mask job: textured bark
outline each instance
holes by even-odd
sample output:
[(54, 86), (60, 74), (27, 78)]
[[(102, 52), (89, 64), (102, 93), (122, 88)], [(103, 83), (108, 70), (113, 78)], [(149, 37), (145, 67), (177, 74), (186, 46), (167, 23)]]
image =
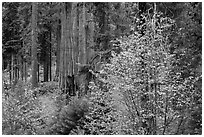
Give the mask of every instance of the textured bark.
[(71, 17), (72, 3), (63, 3), (62, 6), (61, 23), (62, 23), (61, 32), (61, 48), (60, 53), (61, 51), (61, 57), (60, 61), (61, 65), (60, 80), (60, 87), (61, 87), (63, 92), (67, 94), (73, 94), (73, 78), (74, 80), (73, 69), (73, 49), (71, 37), (72, 31), (72, 19)]
[(23, 69), (23, 61), (22, 57), (19, 57), (20, 67), (19, 68), (21, 80), (23, 81), (24, 76)]
[(58, 22), (57, 31), (56, 38), (57, 42), (57, 46), (56, 61), (56, 67), (55, 80), (58, 81), (59, 74), (60, 62), (60, 51), (61, 37), (61, 21), (59, 18)]
[(73, 19), (72, 27), (73, 31), (72, 36), (72, 44), (73, 46), (72, 51), (72, 55), (73, 71), (73, 79), (74, 77), (72, 84), (73, 82), (73, 90), (74, 92), (72, 93), (76, 94), (77, 89), (78, 85), (77, 75), (78, 71), (78, 67), (77, 62), (78, 64), (78, 57), (79, 53), (78, 51), (79, 47), (78, 43), (79, 45), (78, 38), (79, 40), (78, 33), (78, 23), (79, 25), (78, 21), (79, 23), (78, 19), (79, 20), (78, 16), (79, 12), (78, 10), (79, 6), (78, 8), (78, 3), (73, 3), (72, 8), (72, 21)]
[(41, 81), (40, 80), (40, 64), (38, 62), (37, 67), (37, 82)]
[(27, 82), (27, 62), (24, 62), (24, 70), (25, 82)]
[(49, 35), (48, 33), (49, 37), (49, 64), (48, 69), (49, 67), (49, 77), (51, 82), (52, 80), (52, 30), (50, 25), (49, 27), (48, 31), (49, 29)]
[(36, 33), (37, 29), (36, 31), (37, 27), (37, 3), (33, 2), (32, 5), (32, 88), (38, 87), (37, 86), (37, 40), (36, 42), (37, 38), (37, 31)]
[(46, 60), (45, 60), (43, 65), (44, 69), (43, 67), (44, 73), (43, 72), (44, 75), (44, 82), (47, 82), (48, 80), (48, 68), (47, 55), (46, 56)]
[(74, 3), (73, 8), (73, 17), (74, 15), (73, 24), (73, 40), (74, 44), (73, 42), (74, 50), (73, 48), (74, 60), (73, 58), (74, 62), (73, 60), (74, 68), (73, 68), (74, 70), (74, 75), (76, 75), (77, 74), (79, 69), (77, 64), (79, 63), (79, 58), (78, 60), (79, 54), (79, 8), (78, 3)]
[(11, 75), (10, 77), (11, 81), (11, 85), (13, 83), (14, 77), (14, 54), (11, 54)]
[(63, 92), (64, 92), (65, 82), (65, 74), (64, 63), (65, 65), (64, 61), (65, 62), (64, 58), (65, 54), (64, 55), (65, 51), (65, 39), (64, 41), (65, 37), (65, 26), (66, 22), (65, 7), (63, 2), (61, 5), (61, 11), (62, 9), (61, 16), (61, 37), (60, 52), (60, 86)]
[[(82, 8), (78, 9), (80, 10), (79, 13), (79, 54), (78, 63), (81, 64), (83, 63), (83, 56), (84, 58), (83, 52), (84, 54), (83, 50), (83, 46), (84, 44), (82, 36), (83, 38), (83, 27), (82, 14), (83, 16), (82, 12)], [(80, 70), (80, 67), (79, 68)]]
[(85, 3), (83, 3), (82, 14), (82, 44), (83, 48), (82, 46), (83, 52), (83, 62), (81, 63), (86, 64), (87, 64), (87, 41), (86, 30), (87, 26), (86, 17), (86, 10)]
[(80, 71), (89, 64), (89, 59), (93, 54), (92, 52), (92, 55), (89, 54), (91, 50), (90, 48), (91, 43), (93, 47), (94, 27), (94, 22), (90, 23), (86, 20), (88, 20), (93, 17), (86, 12), (86, 7), (85, 3), (64, 3), (62, 4), (61, 25), (61, 39), (60, 56), (61, 54), (60, 61), (60, 87), (65, 90), (70, 95), (76, 95), (76, 90), (77, 92), (78, 87), (82, 87), (84, 89), (82, 94), (81, 92), (80, 95), (88, 94), (87, 93), (88, 87), (88, 83), (87, 79), (89, 76), (88, 71), (82, 75), (79, 75)]

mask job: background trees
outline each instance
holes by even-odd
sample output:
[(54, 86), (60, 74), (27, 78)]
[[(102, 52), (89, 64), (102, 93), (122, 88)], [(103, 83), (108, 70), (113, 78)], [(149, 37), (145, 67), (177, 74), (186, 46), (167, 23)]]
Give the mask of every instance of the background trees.
[[(202, 37), (201, 3), (151, 3), (147, 2), (137, 3), (107, 3), (103, 2), (95, 3), (55, 3), (50, 2), (46, 3), (3, 3), (2, 10), (2, 26), (3, 78), (4, 126), (4, 134), (17, 134), (21, 133), (30, 134), (201, 134), (202, 91), (201, 86)], [(32, 108), (34, 112), (28, 114), (24, 104), (36, 104)], [(21, 129), (20, 123), (30, 123), (30, 129)], [(19, 117), (17, 126), (12, 122), (12, 115)], [(47, 105), (54, 110), (40, 107), (40, 103)], [(11, 109), (6, 109), (7, 105), (11, 108), (20, 107), (11, 113)], [(25, 115), (30, 115), (32, 119), (24, 119)], [(88, 112), (86, 103), (88, 99), (89, 106)], [(18, 131), (9, 133), (9, 129)], [(57, 117), (62, 122), (57, 122)], [(74, 109), (74, 105), (80, 108)], [(78, 114), (77, 118), (72, 115)]]

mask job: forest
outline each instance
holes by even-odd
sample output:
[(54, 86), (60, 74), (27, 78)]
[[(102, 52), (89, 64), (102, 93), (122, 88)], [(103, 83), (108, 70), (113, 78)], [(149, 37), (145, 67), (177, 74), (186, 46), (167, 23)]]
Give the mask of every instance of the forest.
[(202, 2), (197, 2), (2, 2), (2, 135), (9, 135), (202, 135)]

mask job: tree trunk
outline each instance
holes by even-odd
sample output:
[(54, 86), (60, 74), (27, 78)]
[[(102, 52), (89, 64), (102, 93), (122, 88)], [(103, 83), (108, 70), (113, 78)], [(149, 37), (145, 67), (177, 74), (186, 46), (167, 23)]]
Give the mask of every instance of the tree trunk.
[(59, 75), (60, 60), (60, 51), (61, 37), (61, 20), (59, 19), (58, 21), (57, 32), (56, 36), (57, 44), (56, 59), (56, 67), (55, 80), (58, 81)]
[(38, 62), (37, 67), (37, 82), (41, 81), (40, 80), (40, 64)]
[(51, 82), (52, 80), (52, 30), (50, 25), (49, 28), (49, 34), (48, 32), (49, 38), (49, 55), (48, 53), (49, 57), (49, 64), (48, 62), (49, 66), (49, 77)]
[(14, 58), (14, 84), (15, 86), (18, 80), (18, 62), (17, 55), (15, 55)]
[(75, 76), (78, 72), (78, 67), (77, 62), (78, 64), (78, 58), (77, 60), (78, 56), (78, 3), (73, 3), (73, 7), (72, 12), (73, 10), (72, 14), (73, 18), (73, 27), (72, 25), (73, 31), (73, 38), (72, 36), (73, 40), (73, 54), (72, 52), (73, 56), (73, 72)]
[(25, 82), (27, 82), (27, 62), (24, 62), (24, 72)]
[[(82, 17), (83, 13), (82, 15), (82, 9), (80, 5), (79, 11), (80, 9), (79, 14), (79, 55), (78, 60), (79, 64), (83, 64), (83, 56), (84, 58), (83, 52), (84, 54), (83, 50), (84, 42), (82, 36), (83, 38), (83, 22)], [(80, 67), (79, 65), (79, 69), (80, 71)]]
[(64, 44), (65, 40), (64, 42), (65, 33), (64, 35), (65, 31), (65, 27), (66, 21), (65, 23), (66, 19), (64, 7), (64, 3), (62, 3), (61, 6), (61, 11), (62, 11), (60, 16), (61, 18), (61, 36), (60, 51), (60, 67), (59, 71), (60, 69), (59, 74), (60, 74), (59, 77), (60, 75), (59, 80), (60, 80), (59, 83), (60, 87), (62, 91), (63, 92), (64, 92), (65, 78), (64, 73), (65, 71), (63, 67), (64, 67), (64, 54), (65, 46), (64, 48), (65, 42)]
[(74, 83), (75, 83), (74, 77), (75, 77), (73, 72), (74, 72), (73, 68), (74, 68), (73, 62), (74, 64), (73, 48), (72, 38), (73, 32), (73, 19), (72, 12), (73, 14), (72, 9), (72, 3), (66, 3), (67, 14), (66, 18), (67, 16), (67, 28), (66, 32), (67, 36), (66, 36), (68, 52), (67, 53), (67, 58), (68, 70), (66, 79), (67, 78), (66, 82), (67, 80), (67, 89), (70, 96), (74, 96), (75, 94), (74, 87), (75, 87)]
[(14, 54), (11, 54), (11, 84), (13, 84), (14, 78)]
[[(87, 32), (87, 28), (86, 15), (86, 8), (85, 3), (83, 3), (82, 16), (82, 20), (83, 24), (82, 29), (82, 36), (83, 46), (82, 44), (83, 48), (83, 60), (82, 64), (87, 64), (88, 59), (86, 58), (88, 57), (87, 53), (88, 55), (87, 50), (87, 34), (86, 36)], [(88, 90), (88, 73), (89, 75), (88, 71), (87, 73), (84, 80), (84, 95), (86, 95)]]
[(72, 68), (72, 57), (71, 53), (72, 53), (71, 47), (72, 49), (70, 34), (71, 34), (70, 29), (70, 24), (71, 20), (70, 20), (72, 5), (71, 3), (62, 3), (61, 23), (61, 44), (60, 55), (61, 53), (60, 60), (60, 66), (61, 70), (60, 75), (60, 86), (63, 92), (67, 94), (70, 92), (69, 80), (67, 80), (69, 75), (69, 77), (72, 77), (73, 73)]
[(10, 63), (10, 60), (9, 63), (9, 80), (11, 81), (9, 81), (11, 86), (12, 82), (12, 58)]
[(20, 60), (20, 72), (21, 80), (23, 81), (24, 76), (23, 69), (23, 60), (21, 55)]
[(72, 10), (72, 15), (73, 19), (72, 17), (73, 22), (72, 27), (73, 32), (72, 37), (73, 41), (72, 46), (73, 44), (72, 52), (73, 72), (74, 82), (73, 80), (74, 84), (73, 83), (74, 87), (74, 90), (73, 88), (74, 94), (76, 94), (77, 89), (78, 85), (79, 81), (78, 83), (77, 75), (78, 71), (78, 67), (77, 62), (78, 64), (78, 59), (79, 51), (78, 53), (79, 48), (79, 44), (78, 40), (79, 40), (78, 34), (79, 18), (79, 10), (78, 3), (73, 3)]
[(86, 19), (86, 10), (85, 3), (83, 3), (82, 16), (82, 44), (83, 48), (82, 46), (83, 50), (83, 60), (82, 64), (87, 64), (87, 46), (86, 43), (87, 45), (86, 32), (87, 25), (86, 22), (87, 24)]
[(32, 4), (32, 27), (31, 25), (32, 29), (32, 88), (38, 87), (37, 86), (37, 30), (36, 32), (37, 26), (37, 4), (38, 3), (34, 2)]
[(46, 58), (46, 61), (45, 59), (43, 66), (44, 74), (43, 72), (44, 76), (44, 82), (47, 82), (48, 80), (48, 65), (47, 58), (48, 56), (46, 52), (46, 56), (45, 54)]
[(19, 76), (22, 81), (23, 81), (23, 61), (22, 56), (19, 56)]

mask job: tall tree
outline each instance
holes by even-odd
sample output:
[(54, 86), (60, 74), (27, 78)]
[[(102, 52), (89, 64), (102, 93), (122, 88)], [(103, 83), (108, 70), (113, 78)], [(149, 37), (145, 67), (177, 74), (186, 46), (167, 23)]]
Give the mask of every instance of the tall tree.
[[(57, 26), (56, 35), (57, 46), (56, 49), (57, 47), (56, 52), (56, 67), (55, 80), (58, 80), (59, 74), (60, 60), (60, 49), (61, 35), (61, 21), (59, 18), (58, 21), (56, 22), (58, 22)], [(60, 16), (60, 13), (59, 14)]]
[(37, 86), (37, 7), (38, 7), (36, 2), (33, 2), (32, 5), (32, 27), (31, 25), (32, 29), (32, 88), (38, 87)]
[(71, 17), (72, 3), (62, 3), (61, 6), (62, 10), (61, 15), (61, 38), (60, 55), (61, 53), (60, 60), (60, 86), (64, 93), (69, 94), (75, 94), (73, 93), (74, 87), (74, 83), (73, 66), (72, 51), (73, 49), (71, 37), (72, 33), (72, 22)]

